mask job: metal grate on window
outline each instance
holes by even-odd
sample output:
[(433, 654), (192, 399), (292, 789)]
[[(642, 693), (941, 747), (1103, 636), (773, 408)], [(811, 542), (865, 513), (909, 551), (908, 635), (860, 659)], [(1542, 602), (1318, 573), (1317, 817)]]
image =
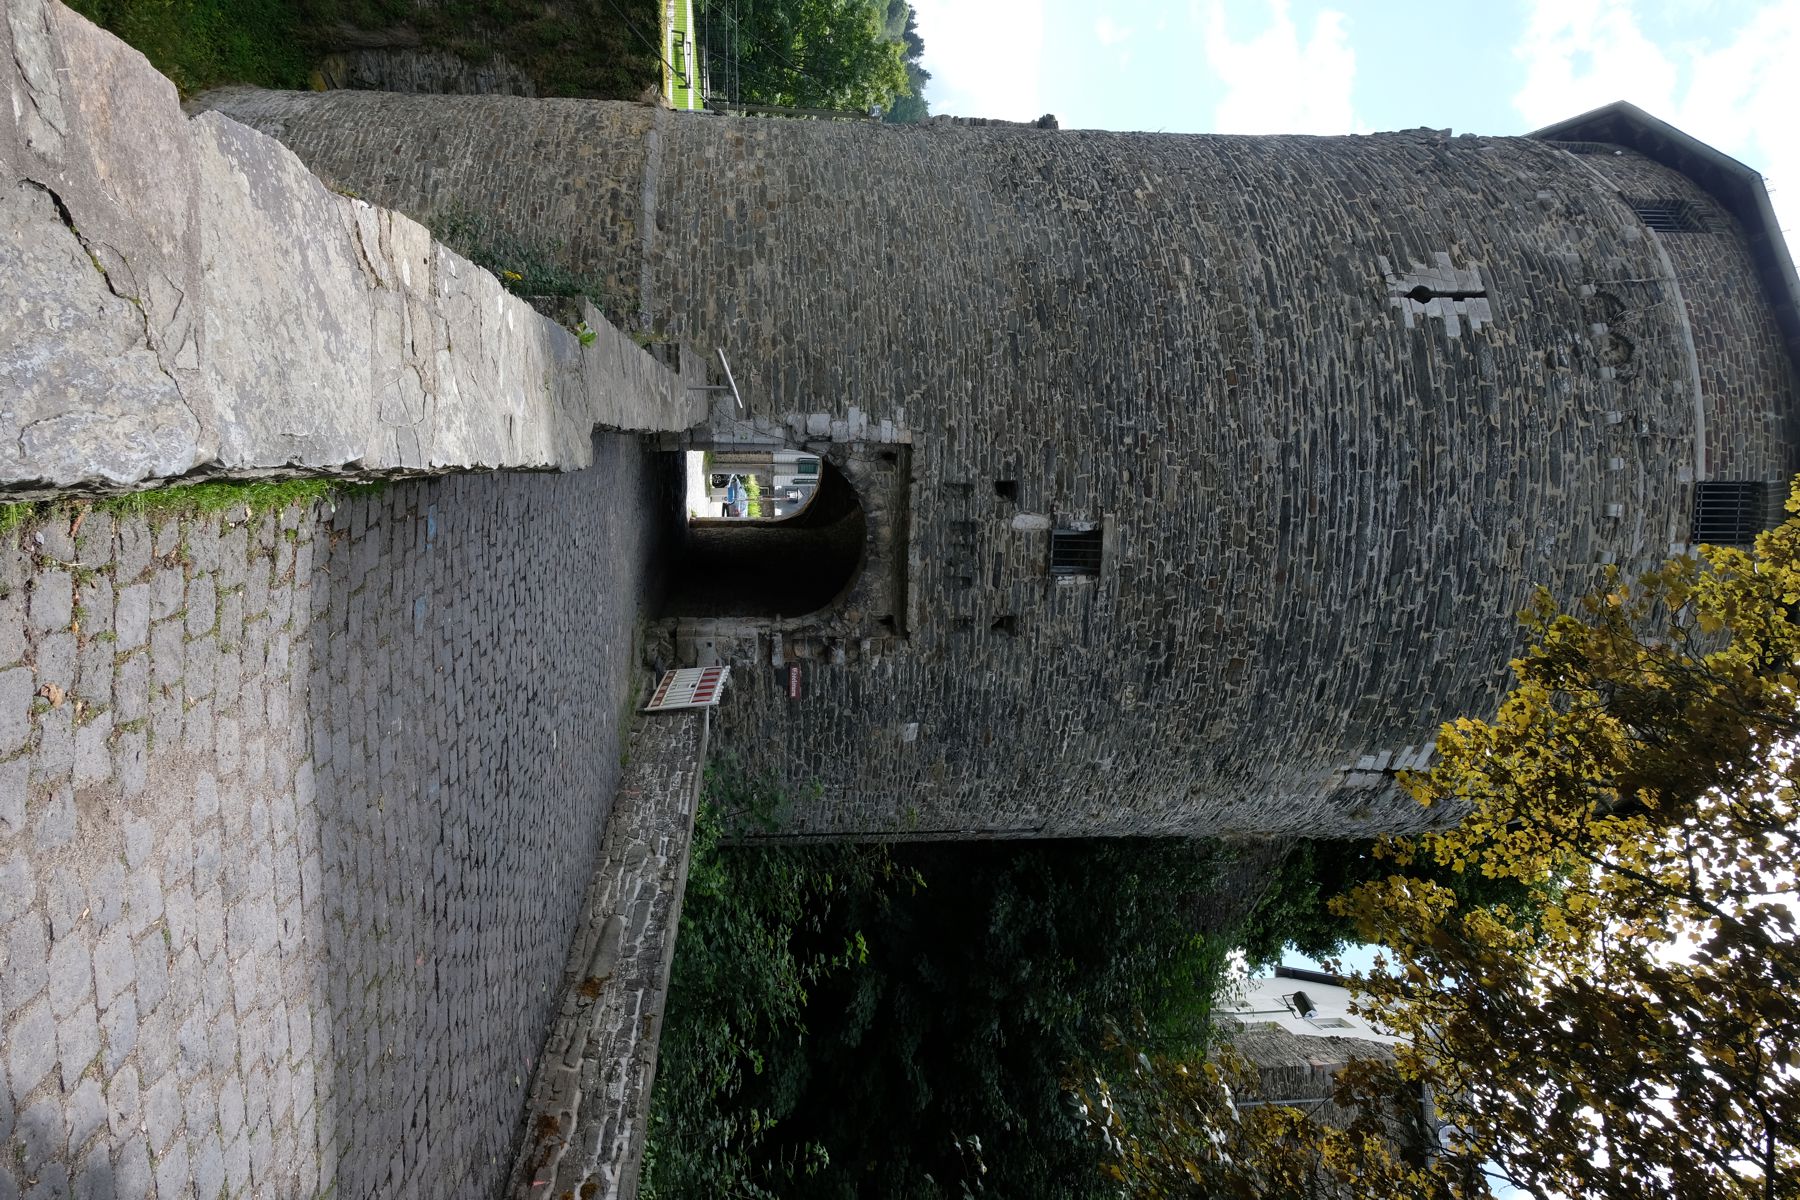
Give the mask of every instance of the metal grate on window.
[(1785, 498), (1782, 486), (1758, 481), (1707, 481), (1696, 485), (1691, 542), (1719, 545), (1748, 545), (1753, 543), (1757, 534), (1780, 523), (1784, 516), (1782, 504)]
[(1652, 229), (1660, 233), (1708, 232), (1708, 227), (1699, 212), (1687, 200), (1676, 198), (1628, 198), (1627, 202), (1636, 214)]
[(1099, 574), (1102, 558), (1102, 531), (1098, 528), (1089, 530), (1056, 529), (1052, 531), (1050, 574), (1057, 576), (1095, 576)]

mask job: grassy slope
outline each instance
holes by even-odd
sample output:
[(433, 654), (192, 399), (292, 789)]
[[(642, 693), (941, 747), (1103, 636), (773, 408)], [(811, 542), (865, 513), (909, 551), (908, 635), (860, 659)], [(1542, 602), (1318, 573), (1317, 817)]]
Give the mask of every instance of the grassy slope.
[(224, 83), (240, 82), (285, 88), (305, 87), (310, 57), (301, 31), (299, 7), (284, 0), (68, 0), (70, 6), (138, 49), (185, 94)]
[(658, 0), (446, 0), (434, 7), (417, 6), (414, 0), (69, 0), (71, 6), (139, 49), (186, 94), (230, 82), (287, 88), (305, 88), (312, 64), (334, 48), (336, 28), (383, 29), (405, 26), (417, 32), (423, 45), (479, 61), (497, 53), (527, 72), (542, 95), (634, 99), (661, 79), (657, 43), (662, 20)]

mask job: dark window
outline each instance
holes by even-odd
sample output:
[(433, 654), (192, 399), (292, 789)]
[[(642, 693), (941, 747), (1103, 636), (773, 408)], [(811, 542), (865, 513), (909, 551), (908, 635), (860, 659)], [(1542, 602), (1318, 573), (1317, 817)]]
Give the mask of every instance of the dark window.
[(1702, 217), (1687, 200), (1675, 198), (1658, 198), (1654, 199), (1634, 198), (1627, 201), (1635, 213), (1652, 229), (1661, 233), (1696, 232), (1708, 232), (1707, 227)]
[(1783, 518), (1782, 503), (1784, 497), (1780, 486), (1762, 482), (1736, 481), (1708, 481), (1696, 485), (1691, 542), (1721, 545), (1750, 545), (1758, 533), (1779, 524)]
[(1056, 529), (1052, 531), (1050, 574), (1061, 576), (1095, 576), (1099, 573), (1102, 557), (1102, 531), (1097, 528), (1089, 530)]
[(1017, 503), (1018, 499), (1018, 483), (1014, 480), (995, 480), (994, 485), (995, 493), (999, 498)]

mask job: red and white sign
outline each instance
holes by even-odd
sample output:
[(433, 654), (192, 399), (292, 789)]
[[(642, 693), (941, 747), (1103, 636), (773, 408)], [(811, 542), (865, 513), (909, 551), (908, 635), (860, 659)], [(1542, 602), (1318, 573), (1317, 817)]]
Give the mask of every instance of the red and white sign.
[(653, 712), (717, 706), (730, 673), (730, 667), (708, 667), (673, 670), (666, 673), (659, 683), (644, 711)]
[(801, 668), (797, 664), (788, 666), (788, 694), (790, 699), (797, 700), (801, 698)]

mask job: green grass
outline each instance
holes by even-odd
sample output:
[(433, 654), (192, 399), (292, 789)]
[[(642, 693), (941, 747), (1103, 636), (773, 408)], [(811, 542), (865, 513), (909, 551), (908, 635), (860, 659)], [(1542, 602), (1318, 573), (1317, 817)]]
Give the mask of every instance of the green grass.
[[(367, 30), (404, 24), (419, 32), (423, 45), (478, 63), (498, 55), (527, 73), (540, 96), (634, 99), (658, 83), (660, 70), (656, 39), (661, 25), (659, 0), (442, 0), (430, 5), (413, 0), (299, 0), (305, 28), (324, 31), (343, 23)], [(329, 37), (314, 36), (314, 44), (329, 51)]]
[(276, 88), (305, 87), (311, 58), (302, 30), (300, 6), (286, 0), (68, 0), (71, 7), (138, 49), (185, 94), (228, 83), (247, 83)]
[(71, 498), (32, 502), (0, 503), (0, 538), (20, 528), (84, 507), (121, 517), (217, 514), (248, 509), (251, 513), (283, 509), (291, 505), (305, 506), (326, 498), (342, 498), (381, 490), (383, 483), (348, 484), (336, 479), (316, 477), (273, 481), (216, 481), (159, 488), (89, 500)]
[(224, 84), (241, 83), (274, 88), (306, 88), (313, 68), (329, 53), (343, 48), (336, 31), (346, 26), (366, 30), (405, 26), (417, 32), (424, 48), (441, 50), (478, 63), (499, 55), (527, 74), (540, 95), (635, 99), (658, 82), (661, 68), (656, 41), (661, 25), (659, 0), (445, 0), (429, 5), (417, 0), (70, 0), (71, 6), (138, 49), (186, 95)]

